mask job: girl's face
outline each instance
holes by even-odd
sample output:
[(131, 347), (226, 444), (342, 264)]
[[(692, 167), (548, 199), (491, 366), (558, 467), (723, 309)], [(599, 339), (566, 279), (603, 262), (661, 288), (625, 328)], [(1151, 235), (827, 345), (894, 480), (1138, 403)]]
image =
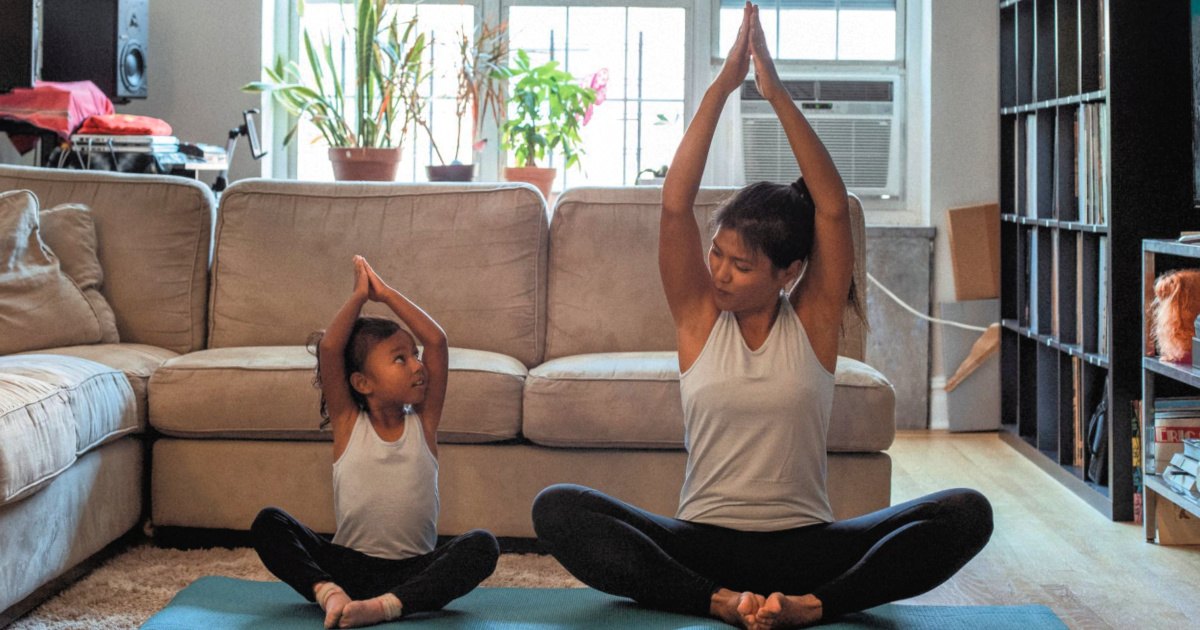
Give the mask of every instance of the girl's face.
[(755, 249), (747, 247), (736, 230), (718, 227), (708, 254), (709, 267), (712, 278), (716, 305), (720, 310), (736, 312), (760, 310), (771, 307), (778, 298), (779, 291), (788, 285), (788, 274), (786, 270), (777, 270), (766, 255)]
[(406, 331), (400, 330), (388, 338), (377, 343), (368, 350), (362, 373), (366, 378), (367, 391), (361, 392), (385, 406), (399, 406), (420, 404), (426, 397), (428, 375), (425, 367), (419, 358), (413, 338)]

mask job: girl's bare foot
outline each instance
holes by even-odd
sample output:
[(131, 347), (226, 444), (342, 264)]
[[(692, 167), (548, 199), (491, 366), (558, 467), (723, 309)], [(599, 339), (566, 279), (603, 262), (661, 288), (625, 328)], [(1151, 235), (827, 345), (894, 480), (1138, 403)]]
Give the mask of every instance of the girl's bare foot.
[[(393, 595), (389, 593), (381, 596), (365, 600), (348, 602), (342, 610), (339, 628), (352, 628), (368, 626), (391, 620), (399, 616), (399, 600)], [(389, 616), (389, 607), (384, 598), (389, 598), (395, 602), (392, 607), (395, 615)]]
[(325, 606), (326, 617), (324, 623), (324, 628), (333, 628), (338, 627), (344, 607), (352, 600), (343, 592), (337, 592), (329, 596), (326, 600), (326, 608)]
[(786, 596), (776, 591), (768, 597), (759, 609), (756, 618), (760, 627), (772, 630), (777, 630), (808, 627), (820, 621), (822, 617), (822, 605), (820, 600), (813, 595), (795, 596)]
[(314, 585), (314, 592), (319, 604), (326, 613), (324, 628), (334, 628), (338, 626), (343, 609), (351, 600), (343, 590), (335, 584), (328, 582), (324, 582)]
[(765, 600), (763, 597), (749, 592), (739, 593), (723, 588), (711, 596), (710, 615), (736, 627), (753, 630), (754, 616)]

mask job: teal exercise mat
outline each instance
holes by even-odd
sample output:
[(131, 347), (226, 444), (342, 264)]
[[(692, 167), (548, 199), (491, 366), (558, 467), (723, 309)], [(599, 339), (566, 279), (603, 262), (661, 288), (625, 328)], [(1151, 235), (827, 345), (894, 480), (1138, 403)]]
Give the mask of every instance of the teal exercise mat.
[[(436, 613), (414, 615), (402, 621), (373, 626), (385, 630), (702, 630), (731, 628), (716, 620), (647, 610), (624, 598), (610, 596), (591, 589), (479, 588)], [(324, 615), (319, 609), (281, 582), (258, 582), (211, 576), (200, 578), (177, 594), (168, 605), (141, 626), (141, 630), (322, 630)], [(884, 630), (1063, 630), (1067, 627), (1046, 606), (959, 607), (884, 605), (820, 627), (840, 630), (861, 629)]]

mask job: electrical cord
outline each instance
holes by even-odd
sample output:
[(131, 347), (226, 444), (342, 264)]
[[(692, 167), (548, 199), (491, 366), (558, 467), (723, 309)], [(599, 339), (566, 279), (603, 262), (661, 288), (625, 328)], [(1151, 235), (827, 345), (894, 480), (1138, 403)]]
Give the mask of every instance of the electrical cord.
[(914, 315), (920, 318), (934, 323), (946, 325), (977, 332), (986, 332), (987, 328), (965, 324), (957, 322), (930, 317), (918, 311), (903, 301), (873, 276), (867, 272), (867, 278), (898, 304)]

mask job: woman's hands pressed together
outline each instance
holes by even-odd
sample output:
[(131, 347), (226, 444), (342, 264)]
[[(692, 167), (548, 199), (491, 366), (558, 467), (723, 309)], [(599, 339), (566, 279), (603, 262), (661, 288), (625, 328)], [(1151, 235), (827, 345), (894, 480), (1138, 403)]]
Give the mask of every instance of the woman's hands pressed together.
[(759, 17), (758, 5), (754, 5), (750, 17), (750, 24), (749, 51), (754, 64), (756, 86), (761, 95), (769, 102), (773, 102), (778, 98), (790, 98), (780, 80), (768, 48), (766, 38)]

